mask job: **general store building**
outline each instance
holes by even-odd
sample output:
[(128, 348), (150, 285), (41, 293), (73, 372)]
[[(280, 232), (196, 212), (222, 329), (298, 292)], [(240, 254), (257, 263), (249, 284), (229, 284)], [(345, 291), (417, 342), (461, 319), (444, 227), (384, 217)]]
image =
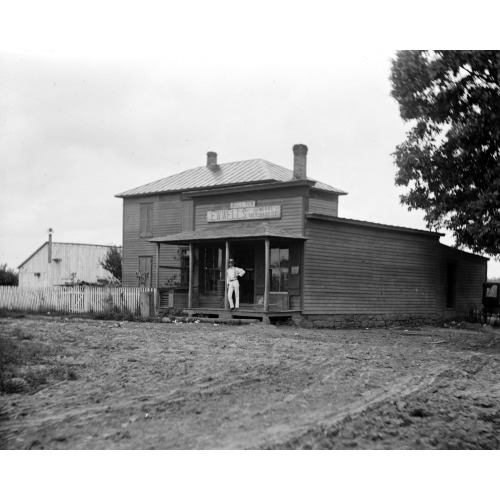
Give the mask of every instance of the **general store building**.
[[(347, 192), (307, 177), (307, 146), (296, 144), (293, 148), (293, 169), (288, 169), (262, 159), (219, 164), (216, 153), (208, 152), (206, 164), (118, 194), (123, 201), (123, 286), (154, 286), (158, 291), (157, 307), (174, 307), (186, 310), (190, 315), (205, 314), (221, 317), (257, 317), (265, 320), (294, 316), (317, 326), (337, 326), (349, 324), (363, 326), (431, 321), (460, 314), (472, 303), (481, 304), (482, 283), (486, 280), (487, 259), (444, 246), (439, 240), (443, 234), (338, 217), (339, 202)], [(245, 269), (246, 273), (240, 281), (240, 311), (229, 311), (226, 295), (225, 276), (229, 258), (235, 258), (237, 266)]]

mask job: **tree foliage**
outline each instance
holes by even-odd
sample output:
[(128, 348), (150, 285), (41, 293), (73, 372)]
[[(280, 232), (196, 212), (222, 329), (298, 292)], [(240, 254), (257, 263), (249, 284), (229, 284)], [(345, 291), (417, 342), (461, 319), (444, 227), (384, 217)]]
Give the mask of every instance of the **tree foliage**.
[(18, 273), (13, 269), (8, 268), (6, 263), (4, 264), (0, 264), (0, 286), (18, 286)]
[(104, 258), (99, 260), (99, 264), (100, 264), (102, 268), (111, 273), (111, 275), (115, 278), (121, 283), (122, 279), (122, 256), (120, 248), (116, 246), (111, 246), (108, 250)]
[(466, 247), (476, 252), (500, 256), (500, 51), (399, 51), (393, 61), (391, 70), (392, 94), (399, 104), (401, 117), (412, 125), (404, 142), (397, 147), (394, 155), (397, 168), (396, 185), (409, 187), (407, 193), (401, 196), (401, 202), (410, 209), (423, 209), (428, 229), (445, 229), (453, 233), (457, 247)]

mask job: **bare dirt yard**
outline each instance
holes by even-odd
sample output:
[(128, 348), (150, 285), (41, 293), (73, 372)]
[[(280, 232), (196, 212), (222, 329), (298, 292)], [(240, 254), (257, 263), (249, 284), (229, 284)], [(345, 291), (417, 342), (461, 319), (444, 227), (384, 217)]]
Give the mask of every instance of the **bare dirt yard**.
[(500, 449), (500, 345), (498, 333), (489, 326), (472, 329), (427, 327), (359, 330), (310, 330), (287, 326), (190, 324), (101, 321), (67, 317), (0, 317), (0, 448), (5, 449)]

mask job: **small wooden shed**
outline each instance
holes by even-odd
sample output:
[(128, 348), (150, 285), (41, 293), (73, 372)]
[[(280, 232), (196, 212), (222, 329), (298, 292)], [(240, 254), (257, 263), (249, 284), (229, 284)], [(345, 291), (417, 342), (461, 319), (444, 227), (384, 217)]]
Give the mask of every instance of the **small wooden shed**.
[[(207, 164), (119, 194), (124, 204), (123, 279), (126, 286), (143, 284), (157, 287), (162, 298), (158, 306), (183, 308), (190, 314), (210, 314), (217, 316), (274, 318), (294, 316), (317, 326), (367, 325), (430, 321), (460, 314), (471, 303), (481, 304), (482, 282), (486, 279), (487, 259), (450, 248), (440, 243), (440, 233), (347, 219), (338, 216), (339, 199), (347, 192), (307, 177), (307, 146), (295, 145), (292, 171), (262, 159), (219, 164), (215, 153), (207, 153)], [(240, 281), (240, 311), (228, 311), (225, 278), (229, 257), (247, 272)], [(146, 277), (147, 282), (139, 283), (138, 276)]]
[(60, 285), (77, 281), (91, 283), (97, 283), (101, 280), (113, 280), (111, 274), (103, 269), (98, 260), (104, 258), (111, 247), (103, 245), (53, 242), (50, 234), (49, 240), (45, 242), (18, 266), (19, 272), (19, 287), (42, 287)]

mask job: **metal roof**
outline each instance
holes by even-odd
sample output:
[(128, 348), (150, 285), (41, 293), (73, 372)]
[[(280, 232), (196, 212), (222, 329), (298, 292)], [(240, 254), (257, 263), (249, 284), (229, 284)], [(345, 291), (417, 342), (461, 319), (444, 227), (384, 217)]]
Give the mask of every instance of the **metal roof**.
[[(87, 246), (88, 247), (92, 246), (93, 247), (103, 247), (110, 248), (114, 246), (121, 250), (123, 246), (119, 245), (107, 245), (95, 244), (75, 243), (53, 242), (51, 243), (56, 247), (71, 245)], [(47, 246), (49, 242), (46, 241), (21, 263), (17, 268), (20, 268), (42, 249), (46, 244)]]
[(305, 214), (307, 219), (315, 219), (346, 224), (368, 227), (376, 229), (381, 229), (404, 232), (419, 234), (426, 236), (437, 237), (443, 236), (446, 234), (427, 230), (423, 230), (385, 224), (353, 219), (343, 218), (325, 214), (310, 212)]
[[(116, 195), (118, 197), (124, 197), (153, 194), (175, 191), (179, 191), (244, 184), (263, 182), (288, 182), (293, 180), (293, 171), (262, 159), (255, 159), (221, 164), (215, 169), (211, 169), (206, 166), (198, 167), (128, 190)], [(346, 192), (313, 179), (307, 179), (315, 182), (314, 188), (339, 194), (347, 194)]]
[(236, 226), (213, 227), (192, 231), (188, 231), (150, 239), (149, 242), (175, 244), (203, 240), (221, 240), (248, 239), (272, 237), (276, 238), (297, 239), (303, 240), (308, 239), (299, 234), (295, 234), (289, 231), (281, 230), (265, 222), (255, 223), (243, 223)]

